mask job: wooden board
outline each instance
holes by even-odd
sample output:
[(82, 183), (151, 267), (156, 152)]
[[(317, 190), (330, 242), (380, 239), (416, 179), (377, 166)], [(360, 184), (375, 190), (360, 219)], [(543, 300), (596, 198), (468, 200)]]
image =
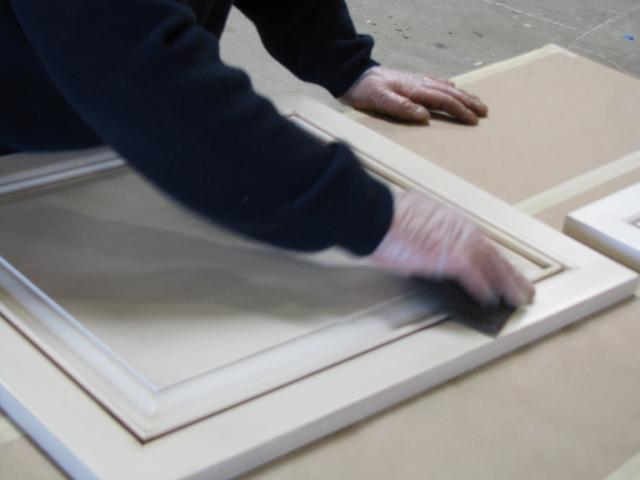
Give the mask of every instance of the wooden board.
[(569, 197), (547, 207), (541, 210), (535, 214), (536, 217), (554, 228), (562, 231), (566, 216), (570, 213), (617, 191), (623, 189), (640, 182), (640, 167), (611, 180), (605, 181), (585, 191)]
[[(359, 122), (506, 201), (516, 203), (596, 169), (640, 151), (640, 99), (640, 81), (634, 78), (552, 46), (543, 50), (537, 56), (525, 56), (521, 61), (509, 61), (508, 68), (492, 68), (462, 77), (463, 88), (479, 96), (489, 105), (490, 115), (476, 127), (469, 127), (441, 119), (434, 119), (430, 126), (413, 126), (360, 114), (356, 116)], [(627, 165), (640, 166), (640, 155), (636, 155)]]
[(607, 196), (577, 210), (570, 213), (566, 218), (564, 229), (566, 233), (634, 269), (640, 272), (640, 182)]
[[(497, 361), (488, 366), (445, 385), (355, 427), (335, 434), (258, 470), (246, 479), (283, 480), (314, 477), (315, 473), (348, 478), (472, 478), (489, 475), (494, 479), (579, 478), (585, 480), (600, 480), (640, 450), (640, 351), (636, 345), (640, 332), (640, 291), (635, 299), (590, 318), (536, 344)], [(593, 181), (548, 197), (551, 201), (534, 216), (553, 228), (561, 230), (566, 215), (572, 211), (640, 181), (640, 168), (631, 168), (619, 174), (599, 175), (600, 183)], [(379, 132), (409, 149), (414, 146), (404, 141), (419, 142), (400, 128), (389, 133), (384, 122)], [(495, 166), (488, 173), (501, 174), (501, 167)], [(472, 72), (471, 78), (488, 78)], [(600, 92), (606, 97), (613, 92)]]
[(334, 478), (379, 480), (393, 478), (525, 480), (554, 479), (600, 480), (640, 451), (640, 351), (637, 340), (640, 335), (640, 298), (636, 298), (580, 322), (538, 342), (389, 410), (371, 419), (337, 433), (283, 458), (247, 476), (245, 480), (285, 480)]
[(636, 480), (640, 475), (640, 452), (609, 476), (607, 476), (605, 480)]
[[(494, 239), (540, 274), (536, 303), (518, 313), (497, 340), (449, 323), (411, 331), (398, 335), (408, 321), (428, 317), (428, 301), (386, 278), (372, 278), (335, 251), (322, 260), (264, 252), (242, 240), (207, 226), (174, 209), (128, 172), (33, 194), (12, 195), (0, 208), (0, 215), (19, 226), (2, 247), (11, 255), (2, 272), (2, 311), (6, 319), (0, 323), (0, 351), (12, 361), (0, 363), (1, 406), (70, 474), (81, 477), (122, 478), (170, 478), (205, 475), (209, 478), (225, 478), (249, 469), (479, 365), (633, 294), (638, 277), (633, 273), (530, 218), (484, 192), (311, 100), (296, 98), (279, 101), (282, 111), (324, 140), (337, 138), (351, 145), (368, 168), (399, 187), (413, 187), (443, 199), (477, 219)], [(230, 321), (228, 309), (212, 310), (223, 315), (204, 315), (197, 303), (212, 293), (197, 286), (237, 270), (243, 274), (213, 284), (224, 287), (227, 299), (261, 301), (261, 290), (275, 284), (291, 285), (296, 274), (306, 279), (290, 287), (308, 303), (290, 310), (275, 290), (277, 303), (251, 317), (245, 305), (232, 304), (240, 313)], [(268, 361), (245, 364), (253, 392), (234, 391), (226, 407), (199, 404), (201, 388), (213, 399), (220, 372), (268, 352)], [(204, 342), (213, 322), (225, 324), (244, 345), (242, 361), (226, 353), (218, 359), (206, 352), (225, 345)], [(336, 364), (335, 352), (348, 340), (373, 332), (376, 342), (364, 353)], [(158, 410), (137, 408), (135, 401), (184, 389)], [(271, 326), (286, 324), (286, 336), (263, 339), (262, 320)], [(323, 329), (345, 314), (350, 335)], [(390, 299), (398, 315), (367, 316)], [(292, 325), (296, 335), (309, 341), (302, 350), (288, 349)], [(40, 261), (32, 261), (37, 252), (23, 240), (36, 237)], [(349, 290), (365, 278), (365, 285), (354, 300)], [(311, 313), (301, 331), (295, 331), (298, 318)], [(285, 359), (296, 373), (282, 371), (278, 358)], [(37, 279), (29, 282), (9, 264)], [(218, 265), (215, 276), (207, 276), (212, 263)], [(303, 366), (313, 366), (299, 379)], [(119, 285), (126, 279), (131, 292)], [(262, 286), (251, 290), (251, 280)]]
[[(355, 426), (341, 431), (255, 471), (246, 479), (275, 480), (293, 480), (312, 478), (473, 478), (477, 472), (490, 472), (494, 480), (537, 480), (541, 477), (599, 480), (640, 450), (640, 439), (637, 434), (640, 416), (640, 354), (636, 339), (640, 333), (640, 298), (597, 315), (540, 342), (402, 404)], [(0, 446), (0, 470), (8, 479), (43, 480), (60, 480), (65, 477), (27, 439), (21, 438)]]
[(64, 480), (68, 478), (26, 437), (22, 437), (9, 442), (1, 444), (0, 453), (0, 470), (3, 479), (12, 480), (16, 479), (23, 480)]

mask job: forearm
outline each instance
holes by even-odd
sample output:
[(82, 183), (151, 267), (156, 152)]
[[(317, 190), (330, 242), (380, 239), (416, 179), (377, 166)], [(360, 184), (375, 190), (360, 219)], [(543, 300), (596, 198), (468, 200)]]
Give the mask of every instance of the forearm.
[(87, 123), (147, 178), (190, 207), (213, 220), (235, 230), (279, 246), (303, 250), (318, 250), (338, 244), (358, 254), (372, 252), (388, 228), (391, 214), (391, 202), (388, 190), (366, 174), (346, 146), (323, 146), (280, 116), (269, 102), (255, 94), (246, 75), (221, 63), (215, 38), (197, 26), (190, 9), (170, 0), (68, 0), (59, 3), (46, 0), (22, 0), (12, 2), (19, 20), (55, 84)]

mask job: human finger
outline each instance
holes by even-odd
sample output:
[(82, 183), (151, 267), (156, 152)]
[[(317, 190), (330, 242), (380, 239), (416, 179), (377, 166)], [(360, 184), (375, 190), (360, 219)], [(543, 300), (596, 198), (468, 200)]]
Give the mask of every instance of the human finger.
[(461, 102), (454, 97), (437, 89), (423, 87), (417, 89), (411, 94), (410, 99), (414, 102), (420, 104), (429, 109), (442, 111), (450, 115), (454, 118), (464, 123), (471, 125), (477, 125), (479, 121), (478, 117), (472, 110), (468, 108)]
[(483, 269), (479, 263), (468, 258), (461, 260), (457, 268), (452, 272), (454, 279), (460, 283), (467, 292), (482, 304), (491, 304), (497, 301), (496, 293), (493, 288)]
[(490, 280), (493, 289), (500, 294), (508, 304), (514, 307), (519, 307), (525, 305), (530, 304), (534, 294), (534, 287), (515, 267), (494, 248), (491, 246), (491, 254), (485, 255), (488, 260), (485, 264), (485, 273)]
[(427, 74), (423, 74), (423, 76), (430, 80), (432, 80), (443, 83), (452, 87), (455, 87), (455, 84), (452, 80), (436, 76), (437, 75)]
[(368, 108), (404, 121), (423, 123), (428, 123), (430, 119), (430, 115), (427, 109), (422, 105), (413, 101), (409, 98), (390, 89), (386, 89), (377, 93), (377, 95), (371, 99), (371, 103)]
[(475, 113), (478, 117), (486, 117), (488, 113), (488, 107), (476, 96), (449, 85), (438, 84), (437, 82), (427, 82), (425, 86), (436, 89), (453, 97)]

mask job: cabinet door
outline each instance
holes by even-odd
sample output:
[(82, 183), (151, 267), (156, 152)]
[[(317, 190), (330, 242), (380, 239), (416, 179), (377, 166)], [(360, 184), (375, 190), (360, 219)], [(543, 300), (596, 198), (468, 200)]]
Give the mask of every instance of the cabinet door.
[(173, 478), (200, 475), (223, 478), (238, 474), (479, 365), (633, 294), (637, 278), (633, 273), (521, 213), (488, 194), (310, 99), (292, 96), (277, 103), (285, 115), (323, 142), (338, 140), (349, 143), (366, 167), (395, 189), (414, 188), (447, 202), (476, 219), (517, 267), (538, 284), (535, 304), (516, 313), (500, 336), (493, 339), (447, 321), (433, 307), (433, 297), (409, 281), (379, 272), (366, 263), (336, 251), (302, 256), (267, 248), (205, 223), (184, 212), (125, 168), (60, 184), (50, 177), (49, 188), (25, 189), (0, 198), (0, 223), (8, 226), (0, 239), (0, 372), (1, 406), (60, 464), (74, 476), (109, 478)]
[(125, 166), (125, 162), (121, 159), (117, 153), (105, 147), (89, 149), (61, 152), (42, 155), (26, 154), (11, 154), (0, 157), (0, 195), (5, 196), (12, 193), (47, 186), (54, 182), (58, 183), (117, 169)]
[(592, 203), (569, 214), (566, 219), (564, 226), (564, 231), (573, 237), (640, 272), (640, 182)]

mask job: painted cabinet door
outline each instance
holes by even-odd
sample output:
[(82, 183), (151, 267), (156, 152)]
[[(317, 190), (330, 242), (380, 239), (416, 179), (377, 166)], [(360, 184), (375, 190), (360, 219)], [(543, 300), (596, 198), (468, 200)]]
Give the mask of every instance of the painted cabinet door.
[(477, 220), (507, 257), (538, 285), (535, 304), (516, 313), (498, 338), (490, 338), (450, 322), (434, 307), (434, 299), (413, 282), (377, 271), (365, 261), (334, 250), (315, 255), (294, 255), (252, 242), (192, 217), (110, 157), (69, 168), (62, 179), (49, 171), (0, 195), (0, 224), (9, 226), (0, 238), (0, 405), (70, 474), (80, 477), (119, 478), (179, 478), (201, 475), (214, 479), (236, 475), (505, 353), (633, 294), (637, 275), (508, 206), (501, 201), (310, 99), (294, 97), (279, 101), (281, 112), (322, 142), (348, 142), (367, 168), (395, 189), (415, 188), (449, 203)]
[(640, 272), (640, 182), (585, 206), (569, 214), (565, 220), (564, 229), (567, 234), (604, 253), (635, 270)]

